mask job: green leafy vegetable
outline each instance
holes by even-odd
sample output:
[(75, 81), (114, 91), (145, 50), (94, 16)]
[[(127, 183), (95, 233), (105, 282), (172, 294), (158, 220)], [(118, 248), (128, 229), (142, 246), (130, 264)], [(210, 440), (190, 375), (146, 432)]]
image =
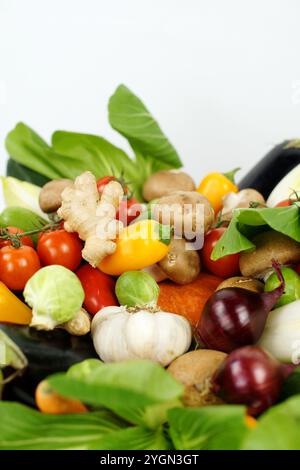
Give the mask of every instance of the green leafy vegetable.
[(268, 227), (274, 230), (282, 233), (299, 242), (300, 242), (300, 227), (299, 208), (298, 204), (294, 204), (288, 207), (268, 208), (244, 209), (236, 209), (232, 219), (228, 228), (224, 233), (215, 246), (211, 256), (212, 260), (216, 260), (230, 254), (238, 253), (247, 250), (255, 248), (255, 245), (247, 237), (252, 236), (263, 228)]
[(41, 187), (42, 186), (47, 183), (50, 179), (36, 172), (17, 162), (10, 157), (7, 162), (6, 171), (6, 175), (17, 178), (23, 181), (26, 181)]
[[(129, 185), (130, 189), (138, 199), (142, 199), (142, 187), (145, 180), (152, 173), (164, 168), (176, 168), (182, 165), (176, 152), (140, 100), (125, 87), (120, 86), (110, 100), (110, 117), (112, 125), (124, 135), (128, 134), (128, 138), (137, 155), (133, 161), (125, 152), (101, 137), (93, 135), (61, 131), (54, 132), (51, 146), (29, 127), (23, 123), (18, 123), (14, 129), (6, 136), (6, 148), (11, 158), (7, 168), (8, 174), (41, 185), (49, 179), (61, 178), (65, 177), (73, 179), (84, 171), (89, 170), (98, 178), (113, 174), (117, 177), (122, 176)], [(128, 123), (124, 133), (123, 126)]]
[[(118, 178), (123, 178), (129, 185), (132, 192), (140, 199), (142, 190), (143, 180), (134, 160), (130, 159), (124, 151), (108, 142), (107, 140), (101, 137), (93, 135), (76, 133), (61, 131), (56, 131), (52, 137), (52, 144), (54, 151), (67, 158), (71, 155), (78, 160), (77, 165), (71, 178), (75, 178), (79, 174), (86, 169), (90, 170), (97, 178), (112, 174)], [(85, 166), (83, 169), (83, 161)]]
[(134, 427), (129, 427), (113, 433), (108, 433), (106, 437), (103, 437), (101, 443), (102, 449), (107, 450), (166, 450), (170, 449), (170, 443), (167, 439), (161, 427), (154, 430), (147, 429), (139, 426)]
[(99, 360), (99, 367), (93, 366), (87, 375), (85, 366), (81, 366), (82, 377), (78, 368), (75, 378), (73, 369), (73, 374), (58, 374), (50, 377), (49, 381), (52, 387), (62, 395), (78, 399), (90, 405), (106, 407), (131, 423), (154, 428), (166, 421), (166, 414), (168, 409), (175, 406), (180, 406), (180, 398), (184, 388), (174, 380), (161, 366), (153, 362), (140, 360), (111, 364), (102, 364)]
[(79, 450), (106, 449), (107, 438), (112, 434), (116, 434), (126, 425), (122, 421), (106, 411), (54, 416), (40, 413), (32, 409), (16, 403), (4, 402), (0, 403), (0, 415), (1, 419), (0, 434), (0, 450), (44, 450), (48, 449)]
[(161, 427), (153, 431), (140, 427), (128, 427), (128, 423), (121, 420), (108, 411), (101, 411), (78, 414), (62, 415), (52, 415), (42, 414), (32, 409), (16, 403), (2, 402), (0, 406), (1, 425), (0, 430), (0, 450), (120, 450), (164, 450), (170, 448), (170, 444), (165, 436)]
[(91, 358), (75, 364), (70, 367), (67, 372), (67, 376), (72, 378), (81, 380), (84, 379), (88, 379), (88, 378), (93, 371), (94, 370), (100, 367), (104, 363), (100, 360), (95, 358)]
[(300, 395), (298, 395), (289, 399), (283, 403), (269, 409), (259, 420), (258, 426), (249, 432), (243, 444), (243, 449), (248, 450), (300, 450)]
[(61, 156), (56, 154), (51, 148), (40, 136), (24, 123), (20, 122), (16, 126), (7, 136), (5, 142), (6, 148), (11, 158), (26, 167), (51, 179), (63, 177), (69, 174), (68, 171), (72, 173), (76, 170), (76, 159), (68, 158), (61, 158)]
[(55, 416), (43, 414), (19, 404), (8, 402), (0, 402), (0, 450), (8, 449), (80, 449), (115, 450), (163, 450), (174, 449), (183, 450), (276, 449), (300, 449), (300, 394), (270, 409), (260, 417), (256, 428), (250, 429), (246, 426), (245, 407), (230, 405), (212, 406), (200, 408), (181, 408), (179, 398), (182, 393), (182, 387), (162, 368), (156, 364), (146, 361), (131, 361), (115, 364), (104, 364), (96, 359), (88, 359), (82, 363), (72, 366), (67, 373), (53, 375), (46, 380), (61, 394), (79, 399), (88, 404), (102, 407), (101, 410), (78, 414)]
[(79, 311), (82, 305), (84, 298), (84, 291), (78, 278), (71, 270), (59, 265), (52, 265), (44, 267), (36, 272), (27, 282), (23, 293), (26, 303), (32, 307), (32, 318), (31, 325), (40, 329), (51, 330), (56, 326), (72, 319)]
[(130, 271), (124, 273), (118, 278), (115, 289), (118, 300), (121, 305), (125, 305), (131, 307), (153, 304), (156, 304), (159, 293), (159, 286), (149, 273), (140, 271)]
[(245, 408), (241, 406), (225, 406), (212, 406), (200, 408), (192, 408), (172, 409), (168, 412), (170, 428), (170, 435), (177, 450), (235, 450), (240, 448), (243, 439), (248, 431), (246, 426), (245, 417)]
[(157, 123), (139, 98), (135, 95), (124, 85), (120, 85), (110, 99), (108, 107), (109, 111), (109, 120), (112, 127), (126, 137), (134, 150), (139, 156), (145, 158), (150, 157), (165, 167), (174, 168), (178, 168), (182, 166), (179, 156), (174, 148), (165, 136)]

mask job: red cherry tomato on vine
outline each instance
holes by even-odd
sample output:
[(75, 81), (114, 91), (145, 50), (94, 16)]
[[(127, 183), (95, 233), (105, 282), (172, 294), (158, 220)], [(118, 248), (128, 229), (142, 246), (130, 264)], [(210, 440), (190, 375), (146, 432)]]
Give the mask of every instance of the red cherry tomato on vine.
[(99, 194), (102, 194), (104, 188), (108, 183), (112, 181), (117, 181), (121, 183), (119, 184), (122, 184), (125, 195), (126, 194), (128, 193), (128, 189), (126, 185), (123, 184), (122, 180), (120, 180), (114, 176), (105, 176), (97, 180), (97, 187)]
[(11, 246), (6, 246), (0, 249), (0, 279), (10, 290), (23, 290), (27, 282), (32, 276), (37, 271), (41, 268), (40, 262), (37, 254), (35, 250), (28, 246), (20, 246), (18, 249)]
[(143, 209), (140, 203), (134, 198), (130, 198), (132, 199), (123, 199), (120, 204), (118, 210), (116, 214), (116, 219), (121, 221), (125, 226), (129, 225), (134, 219), (140, 215), (143, 210)]
[(219, 228), (213, 229), (205, 236), (204, 244), (203, 248), (201, 252), (201, 257), (203, 265), (209, 272), (220, 277), (227, 278), (234, 276), (239, 274), (239, 254), (235, 254), (226, 256), (215, 261), (211, 260), (210, 257), (214, 247), (223, 234), (227, 229), (223, 227)]
[(44, 266), (56, 264), (61, 265), (71, 270), (75, 271), (78, 267), (82, 258), (81, 253), (83, 245), (77, 234), (68, 232), (62, 229), (44, 233), (40, 236), (37, 247), (37, 251), (41, 262)]
[[(24, 236), (19, 239), (22, 245), (30, 246), (30, 247), (34, 248), (34, 245), (32, 240), (30, 236)], [(6, 228), (9, 233), (10, 234), (14, 235), (18, 233), (20, 234), (25, 232), (24, 231), (18, 228), (10, 226), (11, 227), (6, 227)], [(0, 238), (0, 248), (4, 247), (5, 246), (11, 246), (12, 244), (10, 240), (7, 240)]]
[(79, 268), (76, 273), (81, 282), (85, 294), (84, 305), (85, 309), (92, 315), (95, 315), (101, 308), (108, 306), (118, 306), (119, 304), (115, 295), (115, 282), (113, 278), (108, 275), (89, 265), (84, 265)]
[(108, 183), (112, 181), (116, 181), (116, 178), (113, 176), (105, 176), (97, 180), (97, 187), (99, 194), (102, 194), (104, 188)]

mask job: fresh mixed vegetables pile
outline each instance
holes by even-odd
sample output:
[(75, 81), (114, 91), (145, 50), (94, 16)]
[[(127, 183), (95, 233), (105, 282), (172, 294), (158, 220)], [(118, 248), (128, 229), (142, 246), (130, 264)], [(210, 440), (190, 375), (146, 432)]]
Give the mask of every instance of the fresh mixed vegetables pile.
[[(211, 173), (198, 182), (181, 169), (179, 156), (145, 106), (129, 89), (121, 84), (109, 101), (109, 120), (113, 128), (126, 137), (134, 152), (134, 159), (101, 137), (62, 131), (54, 132), (50, 146), (25, 124), (20, 123), (7, 136), (6, 147), (10, 156), (6, 177), (1, 177), (6, 206), (0, 217), (0, 352), (2, 400), (0, 404), (0, 449), (300, 449), (300, 312), (300, 227), (298, 190), (300, 186), (298, 141), (285, 142), (276, 148), (237, 186), (234, 173)], [(203, 237), (203, 245), (196, 248), (190, 234)], [(178, 236), (178, 220), (181, 230), (190, 222), (190, 233)], [(269, 172), (276, 158), (282, 169)], [(201, 224), (196, 223), (198, 207), (202, 210)]]

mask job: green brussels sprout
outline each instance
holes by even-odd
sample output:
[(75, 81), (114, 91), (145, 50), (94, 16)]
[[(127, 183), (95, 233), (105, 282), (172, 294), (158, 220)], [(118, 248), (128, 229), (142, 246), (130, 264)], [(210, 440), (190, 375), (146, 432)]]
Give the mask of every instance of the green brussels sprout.
[(70, 320), (77, 314), (81, 307), (84, 299), (84, 292), (81, 284), (77, 276), (71, 270), (59, 265), (51, 265), (38, 270), (28, 281), (23, 292), (26, 303), (32, 307), (32, 317), (31, 326), (38, 329), (51, 330), (57, 326)]
[(154, 305), (157, 301), (159, 293), (159, 286), (149, 273), (141, 271), (129, 271), (122, 274), (118, 279), (116, 283), (115, 290), (116, 295), (120, 304), (132, 307), (146, 305)]

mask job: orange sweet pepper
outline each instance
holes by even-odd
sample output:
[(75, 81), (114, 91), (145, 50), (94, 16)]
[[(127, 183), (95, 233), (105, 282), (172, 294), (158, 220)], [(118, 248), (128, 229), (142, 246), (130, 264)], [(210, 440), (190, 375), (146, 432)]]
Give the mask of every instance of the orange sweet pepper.
[(31, 323), (32, 312), (30, 308), (26, 305), (12, 292), (8, 289), (4, 283), (0, 282), (0, 322), (5, 323), (10, 323), (23, 325), (27, 325)]
[(234, 174), (240, 169), (238, 168), (230, 172), (224, 174), (215, 172), (209, 174), (203, 178), (198, 187), (197, 191), (207, 198), (211, 204), (216, 214), (222, 209), (223, 203), (222, 198), (227, 194), (231, 192), (235, 193), (239, 190), (237, 186), (234, 181)]

